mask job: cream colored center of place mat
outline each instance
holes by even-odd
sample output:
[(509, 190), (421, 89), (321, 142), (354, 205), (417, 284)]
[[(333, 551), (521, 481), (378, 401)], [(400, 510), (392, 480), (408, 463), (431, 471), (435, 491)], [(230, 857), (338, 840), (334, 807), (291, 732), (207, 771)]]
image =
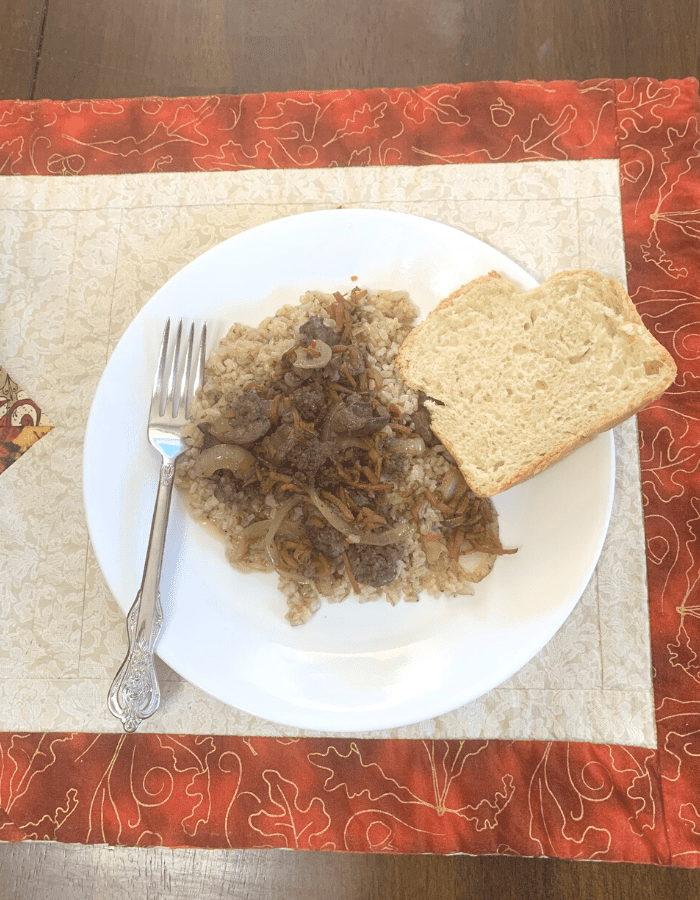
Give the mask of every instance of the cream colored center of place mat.
[[(130, 321), (158, 288), (193, 258), (230, 236), (277, 217), (342, 205), (384, 208), (429, 217), (457, 227), (493, 245), (541, 280), (562, 267), (593, 267), (625, 281), (617, 162), (611, 161), (506, 164), (75, 177), (0, 177), (0, 243), (5, 301), (0, 308), (0, 359), (39, 403), (53, 412), (54, 430), (19, 459), (0, 479), (0, 536), (4, 560), (0, 570), (1, 640), (0, 647), (0, 729), (10, 731), (76, 730), (90, 732), (119, 731), (121, 726), (106, 710), (107, 689), (126, 649), (123, 616), (106, 587), (89, 543), (82, 502), (80, 457), (90, 404), (107, 359)], [(612, 523), (596, 573), (570, 618), (541, 653), (505, 684), (459, 710), (416, 725), (368, 735), (372, 737), (554, 739), (655, 746), (644, 547), (636, 425), (634, 419), (616, 429), (617, 481)], [(250, 716), (208, 697), (161, 663), (164, 699), (161, 709), (141, 727), (143, 731), (257, 735), (304, 734)]]

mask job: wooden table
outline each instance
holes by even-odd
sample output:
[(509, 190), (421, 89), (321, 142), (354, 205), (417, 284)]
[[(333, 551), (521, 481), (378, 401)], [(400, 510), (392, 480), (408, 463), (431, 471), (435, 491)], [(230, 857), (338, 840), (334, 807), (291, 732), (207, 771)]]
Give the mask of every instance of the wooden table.
[[(497, 79), (512, 80), (647, 75), (661, 78), (697, 75), (700, 41), (697, 3), (675, 0), (660, 5), (650, 0), (595, 0), (579, 4), (556, 0), (515, 4), (506, 0), (437, 0), (430, 4), (407, 0), (386, 0), (381, 4), (343, 0), (295, 0), (283, 5), (270, 0), (171, 0), (166, 4), (151, 0), (85, 3), (71, 0), (0, 0), (3, 28), (0, 34), (0, 97), (21, 99), (234, 93), (279, 90), (411, 85)], [(1, 898), (162, 897), (340, 897), (454, 898), (467, 896), (506, 897), (691, 897), (700, 895), (700, 872), (639, 866), (508, 858), (358, 856), (307, 852), (132, 849), (31, 844), (0, 844), (0, 894)]]

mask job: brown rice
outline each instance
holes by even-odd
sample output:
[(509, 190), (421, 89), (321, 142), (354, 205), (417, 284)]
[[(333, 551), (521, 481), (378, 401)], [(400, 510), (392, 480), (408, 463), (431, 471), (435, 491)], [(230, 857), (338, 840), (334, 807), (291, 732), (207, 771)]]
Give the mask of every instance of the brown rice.
[[(455, 465), (440, 445), (417, 455), (410, 455), (407, 467), (392, 490), (382, 492), (382, 499), (390, 504), (394, 521), (412, 523), (408, 534), (403, 540), (403, 554), (395, 580), (379, 588), (357, 583), (337, 567), (333, 576), (314, 584), (302, 584), (278, 570), (279, 586), (287, 601), (287, 618), (293, 626), (309, 621), (323, 601), (338, 603), (354, 592), (361, 603), (382, 598), (395, 605), (401, 599), (415, 603), (421, 594), (454, 596), (472, 593), (471, 583), (481, 578), (492, 567), (494, 556), (482, 554), (464, 555), (445, 553), (443, 540), (445, 513), (439, 508), (442, 482)], [(328, 310), (333, 310), (334, 296), (309, 290), (297, 304), (287, 305), (255, 328), (235, 323), (207, 360), (204, 384), (192, 407), (192, 421), (185, 434), (191, 448), (179, 463), (176, 484), (186, 495), (193, 516), (214, 525), (224, 537), (230, 562), (239, 565), (242, 534), (255, 518), (271, 519), (284, 501), (270, 491), (264, 498), (265, 508), (257, 513), (235, 507), (217, 497), (215, 482), (194, 472), (208, 429), (225, 415), (230, 398), (240, 394), (253, 383), (261, 385), (269, 384), (282, 356), (298, 341), (299, 329), (312, 316), (320, 316), (329, 327), (338, 325)], [(405, 293), (389, 291), (370, 293), (353, 289), (352, 341), (367, 353), (367, 363), (377, 374), (375, 395), (383, 406), (392, 409), (397, 423), (408, 423), (418, 407), (418, 396), (404, 384), (394, 364), (399, 347), (411, 329), (417, 311)], [(495, 532), (494, 508), (484, 500), (487, 518)], [(302, 515), (300, 507), (291, 511), (290, 518)], [(481, 565), (474, 564), (478, 555)]]

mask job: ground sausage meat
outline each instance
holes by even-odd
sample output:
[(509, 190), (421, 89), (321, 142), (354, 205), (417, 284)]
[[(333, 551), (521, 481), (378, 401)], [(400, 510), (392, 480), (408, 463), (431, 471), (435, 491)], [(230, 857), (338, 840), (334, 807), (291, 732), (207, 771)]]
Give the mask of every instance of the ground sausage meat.
[(382, 546), (351, 546), (348, 550), (348, 562), (352, 573), (356, 581), (377, 588), (390, 583), (397, 577), (398, 563), (403, 554), (401, 546), (397, 544)]
[(301, 417), (307, 421), (312, 421), (316, 419), (325, 406), (326, 400), (325, 392), (315, 379), (308, 384), (304, 385), (295, 390), (291, 396), (295, 406)]
[(321, 527), (307, 523), (306, 528), (306, 533), (313, 546), (326, 556), (332, 559), (340, 559), (345, 549), (345, 540), (343, 535), (337, 530), (329, 525), (325, 525)]

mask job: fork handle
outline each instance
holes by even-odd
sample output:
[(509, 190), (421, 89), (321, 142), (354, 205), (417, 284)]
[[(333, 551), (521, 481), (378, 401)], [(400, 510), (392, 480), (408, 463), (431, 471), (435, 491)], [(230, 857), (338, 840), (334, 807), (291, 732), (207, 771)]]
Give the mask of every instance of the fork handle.
[(159, 587), (164, 548), (172, 493), (175, 461), (162, 463), (142, 581), (133, 604), (127, 616), (128, 652), (111, 686), (108, 697), (109, 710), (120, 719), (126, 732), (135, 732), (142, 720), (154, 714), (160, 703), (160, 690), (154, 664), (155, 646), (163, 625), (163, 615)]

